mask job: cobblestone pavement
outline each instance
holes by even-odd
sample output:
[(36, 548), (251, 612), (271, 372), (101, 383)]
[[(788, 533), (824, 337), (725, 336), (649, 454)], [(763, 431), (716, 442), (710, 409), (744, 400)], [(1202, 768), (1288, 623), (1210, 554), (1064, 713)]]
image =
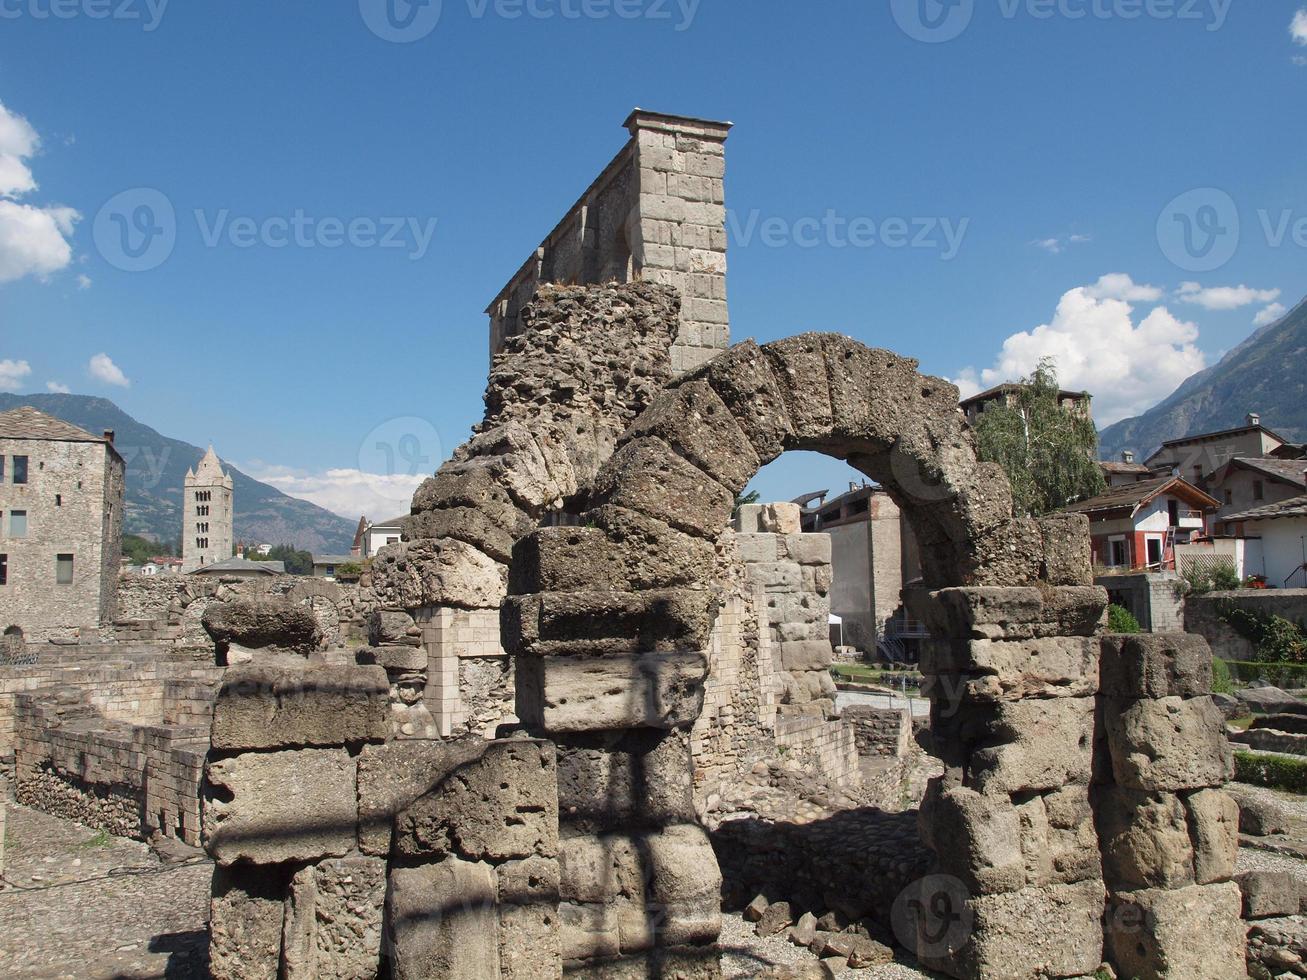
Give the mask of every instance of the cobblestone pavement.
[(148, 980), (198, 980), (205, 976), (206, 924), (211, 865), (207, 860), (192, 858), (179, 864), (165, 864), (144, 844), (103, 834), (66, 820), (11, 803), (7, 810), (5, 869), (0, 888), (0, 975), (13, 980)]

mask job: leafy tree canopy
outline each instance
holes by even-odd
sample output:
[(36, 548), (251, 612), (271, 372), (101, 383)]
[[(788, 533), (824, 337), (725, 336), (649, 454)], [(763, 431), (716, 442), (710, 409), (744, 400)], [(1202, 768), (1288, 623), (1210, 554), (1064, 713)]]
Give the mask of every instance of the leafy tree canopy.
[(1053, 359), (1042, 358), (1032, 375), (1022, 379), (1007, 401), (992, 404), (981, 413), (973, 425), (979, 458), (1002, 466), (1011, 484), (1017, 514), (1042, 515), (1104, 491), (1107, 487), (1097, 460), (1098, 436), (1090, 415), (1062, 407), (1059, 397), (1060, 388)]

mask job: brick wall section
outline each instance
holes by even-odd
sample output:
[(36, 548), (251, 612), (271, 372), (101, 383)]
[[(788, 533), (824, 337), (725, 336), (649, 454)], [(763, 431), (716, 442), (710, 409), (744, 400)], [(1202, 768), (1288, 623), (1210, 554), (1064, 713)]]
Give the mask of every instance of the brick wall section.
[(805, 768), (822, 773), (838, 781), (848, 780), (857, 773), (859, 756), (853, 725), (844, 721), (828, 721), (812, 715), (782, 715), (777, 718), (775, 740), (778, 750), (789, 757), (799, 759)]

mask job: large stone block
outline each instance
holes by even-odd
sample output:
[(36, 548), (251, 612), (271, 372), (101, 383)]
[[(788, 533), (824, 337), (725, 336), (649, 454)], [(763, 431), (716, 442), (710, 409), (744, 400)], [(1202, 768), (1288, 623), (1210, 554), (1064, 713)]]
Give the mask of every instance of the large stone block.
[(1039, 525), (1032, 517), (1007, 517), (995, 524), (985, 526), (971, 533), (971, 545), (977, 567), (970, 580), (981, 586), (998, 587), (1030, 586), (1039, 583), (1043, 560), (1043, 541)]
[(932, 705), (932, 742), (946, 764), (967, 768), (970, 784), (983, 793), (1024, 793), (1057, 789), (1067, 784), (1087, 785), (1091, 774), (1094, 707), (1094, 698), (1057, 698), (956, 706), (937, 703)]
[(322, 638), (321, 631), (310, 609), (283, 598), (238, 598), (210, 603), (204, 610), (201, 623), (223, 653), (231, 644), (248, 649), (274, 647), (306, 654), (316, 649)]
[(205, 848), (219, 864), (247, 861), (257, 864), (274, 864), (292, 861), (308, 862), (347, 854), (356, 844), (357, 809), (354, 760), (344, 748), (251, 753), (208, 763), (203, 814)]
[(622, 446), (604, 466), (596, 477), (594, 495), (597, 502), (629, 509), (648, 515), (692, 535), (714, 540), (726, 526), (734, 505), (734, 493), (679, 455), (661, 439), (646, 437), (631, 441)]
[(538, 529), (517, 540), (509, 573), (509, 592), (515, 595), (554, 592), (584, 591), (600, 587), (623, 588), (627, 586), (621, 571), (618, 550), (601, 528), (594, 527), (559, 526)]
[(790, 560), (803, 565), (825, 565), (831, 562), (832, 543), (830, 533), (800, 533), (786, 535), (782, 540), (786, 553)]
[(390, 854), (394, 818), (425, 793), (438, 784), (455, 768), (478, 758), (486, 744), (481, 742), (448, 742), (421, 740), (402, 740), (364, 747), (358, 758), (358, 788), (359, 848), (365, 854), (384, 856)]
[(1205, 884), (1228, 879), (1234, 874), (1239, 843), (1240, 813), (1239, 805), (1231, 795), (1220, 789), (1206, 789), (1182, 795), (1188, 818), (1189, 829), (1194, 851), (1194, 875), (1197, 883)]
[[(605, 904), (564, 901), (559, 904), (559, 938), (560, 952), (564, 962), (617, 956), (620, 952), (620, 933), (617, 913), (613, 907)], [(565, 968), (564, 975), (571, 977), (571, 971)]]
[(1107, 634), (1101, 638), (1102, 658), (1102, 694), (1117, 698), (1154, 699), (1169, 697), (1194, 697), (1208, 695), (1211, 691), (1212, 654), (1207, 642), (1202, 636), (1184, 633)]
[[(683, 532), (664, 521), (624, 507), (602, 506), (586, 512), (584, 518), (602, 530), (617, 550), (620, 577), (611, 581), (631, 590), (685, 587), (702, 588), (715, 561), (713, 543), (705, 538)], [(601, 564), (599, 572), (606, 570)]]
[(919, 819), (923, 840), (935, 852), (941, 873), (959, 878), (969, 892), (980, 894), (1012, 891), (1025, 886), (1027, 877), (1021, 837), (1021, 822), (1016, 808), (1007, 794), (984, 795), (964, 786), (945, 788), (938, 778), (931, 783), (922, 802)]
[(391, 867), (386, 915), (390, 940), (392, 976), (397, 980), (426, 980), (437, 976), (464, 980), (500, 980), (499, 923), (495, 907), (496, 881), (491, 865), (450, 857), (437, 863), (410, 867)]
[(835, 657), (829, 639), (784, 641), (780, 643), (781, 666), (790, 671), (802, 671), (821, 670), (828, 667)]
[(741, 560), (749, 564), (776, 562), (780, 556), (779, 545), (781, 540), (777, 535), (766, 533), (736, 533), (733, 538)]
[(287, 889), (286, 875), (281, 868), (219, 867), (213, 873), (210, 909), (209, 971), (214, 980), (278, 980), (281, 958), (284, 905)]
[(1053, 514), (1037, 520), (1042, 539), (1043, 557), (1041, 579), (1053, 586), (1093, 586), (1093, 564), (1088, 517), (1082, 514)]
[(653, 919), (656, 944), (662, 946), (697, 945), (716, 942), (721, 928), (721, 892), (722, 878), (712, 846), (705, 831), (697, 825), (685, 824), (666, 828), (643, 836), (641, 843), (647, 856), (649, 888), (645, 903), (646, 917)]
[(1016, 807), (1021, 823), (1021, 844), (1026, 863), (1027, 881), (1030, 885), (1067, 884), (1102, 877), (1098, 835), (1095, 828), (1088, 787), (1080, 785), (1069, 785), (1061, 789), (1034, 796), (1017, 803)]
[(687, 381), (699, 378), (707, 380), (729, 410), (754, 447), (762, 464), (768, 462), (781, 454), (794, 431), (780, 386), (769, 361), (752, 340), (747, 340), (717, 357), (688, 377)]
[(592, 654), (619, 652), (671, 651), (706, 647), (718, 601), (718, 594), (705, 590), (675, 590), (554, 592), (510, 597), (502, 608), (503, 638), (507, 651), (523, 655)]
[(386, 863), (384, 859), (357, 855), (341, 859), (330, 859), (299, 869), (291, 879), (283, 935), (283, 980), (366, 980), (379, 974), (382, 947), (383, 913), (386, 890)]
[(257, 750), (384, 741), (388, 735), (389, 683), (382, 667), (317, 665), (287, 666), (274, 663), (252, 662), (227, 669), (215, 703), (212, 730), (212, 748), (219, 751)]
[(1153, 887), (1173, 888), (1194, 883), (1194, 851), (1191, 841), (1186, 810), (1180, 798), (1171, 793), (1147, 793), (1113, 786), (1098, 789), (1096, 803), (1099, 833), (1102, 845), (1104, 877), (1113, 892)]
[(403, 611), (378, 609), (373, 611), (367, 618), (366, 625), (369, 645), (380, 646), (395, 644), (416, 645), (420, 642), (420, 630), (409, 613)]
[(525, 514), (516, 508), (488, 510), (476, 507), (455, 507), (418, 511), (407, 520), (405, 534), (409, 540), (451, 538), (467, 543), (498, 561), (507, 563), (511, 560), (514, 544), (518, 538), (530, 532), (535, 525)]
[(687, 733), (644, 729), (619, 733), (563, 735), (557, 739), (559, 809), (562, 818), (570, 827), (588, 832), (693, 821), (692, 764)]
[(1233, 882), (1208, 885), (1197, 885), (1176, 889), (1148, 889), (1111, 896), (1106, 919), (1107, 957), (1117, 968), (1119, 976), (1179, 980), (1229, 980), (1246, 976), (1244, 927), (1240, 919), (1240, 891)]
[(552, 743), (517, 738), (485, 743), (480, 754), (450, 770), (439, 782), (396, 816), (394, 851), (405, 857), (442, 858), (452, 854), (468, 860), (500, 861), (538, 856), (551, 857), (557, 852), (557, 780), (554, 749)]
[(647, 980), (652, 977), (661, 980), (722, 980), (721, 951), (715, 947), (686, 946), (666, 948), (662, 947), (609, 958), (566, 962), (564, 972), (565, 980)]
[(724, 402), (708, 383), (700, 378), (683, 382), (656, 399), (635, 421), (625, 435), (628, 440), (651, 436), (662, 439), (682, 456), (715, 480), (734, 492), (739, 492), (746, 486), (760, 467), (759, 457), (752, 444), (735, 420)]
[(1146, 791), (1172, 791), (1221, 786), (1233, 776), (1233, 756), (1225, 737), (1223, 717), (1208, 696), (1189, 699), (1168, 697), (1154, 700), (1104, 699), (1104, 718), (1115, 781), (1124, 787)]
[(501, 980), (560, 980), (562, 973), (560, 933), (560, 917), (556, 898), (552, 904), (504, 905), (499, 908), (499, 955)]
[(594, 657), (553, 656), (520, 658), (517, 664), (517, 714), (527, 726), (546, 732), (573, 732), (644, 727), (665, 729), (690, 726), (702, 710), (703, 683), (707, 673), (707, 658), (700, 652), (617, 654)]
[(532, 856), (527, 858), (508, 861), (496, 867), (497, 889), (498, 899), (501, 905), (557, 905), (560, 892), (560, 867), (557, 857)]
[(1029, 587), (976, 586), (961, 588), (949, 588), (931, 592), (920, 589), (905, 589), (904, 598), (913, 615), (924, 622), (934, 637), (1016, 640), (1056, 636), (1091, 636), (1097, 634), (1107, 606), (1107, 591), (1096, 587), (1053, 587), (1041, 589)]
[(1242, 897), (1242, 919), (1249, 920), (1295, 915), (1299, 913), (1300, 889), (1297, 878), (1289, 872), (1259, 870), (1241, 873), (1235, 880), (1239, 887)]
[(823, 334), (805, 333), (765, 345), (762, 349), (771, 363), (774, 375), (778, 381), (795, 435), (801, 441), (829, 437), (834, 421)]
[(924, 674), (946, 675), (948, 682), (932, 685), (930, 690), (945, 698), (955, 695), (985, 700), (1001, 700), (1028, 697), (1088, 697), (1098, 692), (1098, 641), (1091, 637), (1048, 637), (1018, 641), (985, 640), (930, 640), (923, 647), (920, 666)]
[[(966, 902), (964, 910), (922, 906), (930, 914), (919, 920), (918, 957), (925, 965), (965, 980), (1041, 980), (1045, 977), (1077, 977), (1091, 975), (1102, 962), (1103, 940), (1102, 918), (1105, 893), (1101, 881), (1091, 880), (1070, 884), (1058, 884), (976, 897)], [(942, 914), (963, 917), (959, 921), (963, 928), (943, 929), (944, 923), (934, 919)]]

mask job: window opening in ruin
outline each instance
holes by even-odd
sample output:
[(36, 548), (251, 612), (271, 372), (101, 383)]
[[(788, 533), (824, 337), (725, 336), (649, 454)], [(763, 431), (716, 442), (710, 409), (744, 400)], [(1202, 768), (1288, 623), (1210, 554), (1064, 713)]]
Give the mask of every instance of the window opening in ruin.
[(7, 585), (8, 565), (8, 554), (0, 554), (0, 586)]
[(10, 515), (10, 524), (9, 533), (11, 537), (19, 538), (27, 536), (27, 512), (24, 510), (11, 510)]
[(25, 455), (21, 456), (13, 456), (13, 484), (26, 484), (28, 481), (28, 456)]
[(71, 554), (58, 554), (56, 557), (56, 584), (65, 585), (73, 584), (74, 560), (74, 556)]

